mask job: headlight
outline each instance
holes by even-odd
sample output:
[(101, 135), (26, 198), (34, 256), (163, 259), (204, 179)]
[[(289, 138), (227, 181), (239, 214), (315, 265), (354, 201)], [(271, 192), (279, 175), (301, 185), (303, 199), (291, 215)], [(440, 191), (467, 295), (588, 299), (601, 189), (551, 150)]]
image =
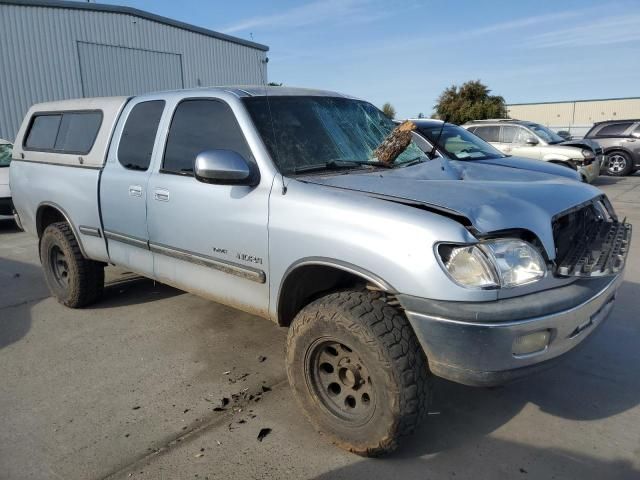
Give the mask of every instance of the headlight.
[(513, 287), (534, 282), (542, 278), (546, 270), (544, 260), (538, 251), (530, 243), (517, 239), (496, 239), (469, 246), (456, 246), (443, 244), (439, 246), (438, 251), (445, 270), (454, 281), (460, 285), (469, 288), (480, 288)]
[(592, 150), (586, 149), (582, 149), (581, 153), (585, 159), (591, 159), (595, 158), (595, 155)]
[(516, 239), (502, 239), (487, 242), (482, 244), (483, 249), (489, 254), (497, 268), (500, 278), (500, 283), (502, 287), (511, 287), (531, 283), (540, 279), (544, 276), (546, 269), (544, 260), (536, 248), (527, 242)]
[(500, 285), (497, 273), (490, 263), (489, 257), (477, 246), (462, 246), (440, 245), (438, 250), (446, 270), (454, 281), (464, 287), (477, 288), (494, 288)]

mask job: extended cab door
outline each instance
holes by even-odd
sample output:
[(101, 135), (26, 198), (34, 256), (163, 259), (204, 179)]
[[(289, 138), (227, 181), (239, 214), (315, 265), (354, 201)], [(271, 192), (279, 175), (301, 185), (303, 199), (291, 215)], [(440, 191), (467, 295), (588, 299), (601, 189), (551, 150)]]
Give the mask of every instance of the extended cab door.
[(158, 128), (165, 105), (165, 100), (134, 100), (125, 109), (114, 134), (114, 138), (100, 182), (100, 201), (104, 231), (108, 246), (110, 260), (116, 264), (128, 267), (139, 273), (153, 276), (153, 258), (148, 245), (149, 236), (147, 226), (147, 190), (154, 149), (156, 145)]
[(149, 181), (147, 217), (151, 250), (154, 254), (155, 276), (158, 280), (262, 316), (268, 316), (268, 234), (268, 201), (272, 180), (263, 177), (257, 186), (211, 184), (197, 181), (193, 171), (196, 156), (205, 150), (219, 149), (235, 151), (254, 164), (255, 159), (231, 108), (225, 101), (215, 98), (184, 98), (177, 102), (170, 121), (159, 169), (155, 169)]

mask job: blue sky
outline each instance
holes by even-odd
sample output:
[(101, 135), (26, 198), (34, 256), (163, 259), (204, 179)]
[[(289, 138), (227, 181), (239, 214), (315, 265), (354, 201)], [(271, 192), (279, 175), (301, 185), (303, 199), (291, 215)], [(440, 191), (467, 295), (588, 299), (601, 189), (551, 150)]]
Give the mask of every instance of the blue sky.
[(633, 96), (640, 96), (640, 0), (605, 1), (571, 0), (454, 1), (325, 0), (281, 1), (237, 0), (233, 2), (213, 0), (101, 0), (105, 3), (126, 5), (265, 44), (270, 47), (268, 70), (269, 80), (292, 86), (317, 87), (345, 92), (368, 100), (379, 106), (388, 101), (394, 105), (400, 117), (415, 116), (420, 112), (430, 114), (439, 93), (447, 86), (478, 78), (510, 103)]

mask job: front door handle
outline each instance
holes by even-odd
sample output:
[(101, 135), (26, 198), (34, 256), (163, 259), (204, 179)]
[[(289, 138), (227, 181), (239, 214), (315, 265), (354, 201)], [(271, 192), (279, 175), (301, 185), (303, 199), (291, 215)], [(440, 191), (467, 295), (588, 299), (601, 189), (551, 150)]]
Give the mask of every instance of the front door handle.
[(158, 201), (162, 201), (167, 202), (169, 201), (169, 191), (164, 189), (156, 189), (154, 192), (154, 199)]
[(134, 196), (141, 197), (142, 195), (142, 186), (138, 185), (130, 185), (129, 188), (129, 194), (130, 196)]

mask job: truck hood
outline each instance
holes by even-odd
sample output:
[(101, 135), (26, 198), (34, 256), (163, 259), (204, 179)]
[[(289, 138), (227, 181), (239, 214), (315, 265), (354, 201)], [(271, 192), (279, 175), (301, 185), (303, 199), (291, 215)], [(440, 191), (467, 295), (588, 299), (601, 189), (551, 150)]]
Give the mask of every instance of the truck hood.
[(552, 228), (552, 218), (557, 214), (602, 195), (598, 189), (577, 181), (546, 173), (510, 168), (480, 161), (444, 161), (439, 158), (416, 165), (387, 170), (355, 171), (297, 177), (299, 181), (352, 191), (400, 203), (420, 205), (451, 215), (463, 217), (481, 234), (512, 229), (526, 229), (537, 235), (551, 260), (555, 258), (555, 251)]
[(478, 160), (474, 161), (483, 164), (487, 164), (519, 169), (550, 174), (567, 178), (572, 180), (581, 181), (580, 175), (574, 170), (554, 163), (520, 157), (505, 157), (501, 158), (482, 160)]

